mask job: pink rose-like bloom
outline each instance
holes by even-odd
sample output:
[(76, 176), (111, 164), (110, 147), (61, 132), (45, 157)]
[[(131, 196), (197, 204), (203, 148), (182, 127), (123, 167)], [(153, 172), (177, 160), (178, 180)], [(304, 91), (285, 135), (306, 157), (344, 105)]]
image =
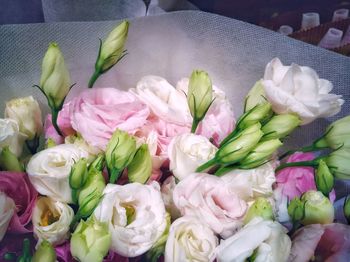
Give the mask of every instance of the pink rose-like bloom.
[(93, 88), (85, 91), (71, 101), (69, 106), (70, 110), (70, 119), (73, 129), (79, 133), (89, 145), (98, 147), (102, 150), (104, 150), (109, 140), (116, 129), (118, 128), (133, 134), (135, 132), (146, 123), (146, 120), (149, 114), (149, 110), (147, 106), (140, 101), (137, 97), (129, 92), (122, 91), (114, 88)]
[(332, 224), (322, 225), (318, 224), (314, 224), (306, 226), (298, 230), (293, 236), (293, 242), (290, 256), (288, 262), (308, 262), (315, 256), (315, 261), (336, 262), (349, 261), (350, 253), (350, 226), (348, 225), (334, 223)]
[(196, 217), (205, 223), (215, 232), (226, 238), (232, 235), (242, 224), (240, 220), (244, 215), (247, 209), (247, 203), (238, 197), (234, 192), (230, 191), (225, 182), (221, 178), (203, 173), (195, 173), (188, 176), (177, 184), (173, 192), (173, 200), (176, 206), (180, 211), (182, 215), (192, 216)]
[(16, 212), (13, 216), (11, 220), (8, 228), (8, 232), (22, 234), (32, 232), (31, 218), (34, 205), (38, 194), (30, 182), (26, 173), (14, 172), (0, 171), (0, 191), (4, 192), (7, 196), (13, 199), (16, 205)]
[[(314, 177), (314, 168), (310, 167), (290, 167), (284, 169), (277, 173), (277, 179), (276, 177), (277, 185), (277, 189), (280, 188), (283, 196), (287, 197), (291, 200), (296, 197), (300, 197), (304, 193), (310, 190), (317, 190)], [(287, 162), (293, 162), (310, 161), (314, 159), (315, 157), (313, 153), (303, 153), (297, 152), (292, 155), (288, 158)], [(335, 197), (334, 189), (330, 194), (331, 201), (334, 201)]]

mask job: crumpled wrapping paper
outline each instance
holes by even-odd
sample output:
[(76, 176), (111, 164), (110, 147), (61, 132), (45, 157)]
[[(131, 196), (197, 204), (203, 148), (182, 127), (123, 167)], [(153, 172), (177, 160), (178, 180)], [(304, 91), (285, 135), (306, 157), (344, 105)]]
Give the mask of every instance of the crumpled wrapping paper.
[[(225, 90), (233, 105), (236, 115), (241, 114), (245, 95), (255, 82), (263, 76), (265, 66), (273, 57), (278, 57), (286, 64), (295, 63), (312, 67), (316, 70), (321, 78), (329, 79), (334, 85), (334, 92), (342, 95), (346, 101), (340, 114), (328, 120), (318, 120), (309, 125), (298, 129), (286, 142), (286, 147), (305, 145), (321, 134), (329, 121), (348, 114), (350, 109), (350, 58), (295, 40), (263, 28), (225, 17), (197, 11), (180, 11), (157, 16), (151, 16), (131, 19), (131, 25), (127, 45), (128, 55), (116, 66), (97, 81), (96, 86), (112, 86), (123, 89), (132, 88), (143, 75), (151, 74), (163, 76), (174, 85), (182, 77), (189, 76), (193, 69), (204, 69), (209, 73), (215, 85)], [(58, 42), (64, 54), (67, 64), (70, 69), (73, 82), (77, 83), (69, 96), (74, 96), (79, 90), (86, 87), (89, 77), (92, 73), (99, 45), (99, 38), (105, 38), (108, 33), (120, 21), (104, 21), (102, 22), (69, 22), (25, 25), (8, 25), (0, 27), (0, 87), (1, 93), (0, 112), (3, 112), (5, 101), (17, 96), (34, 95), (40, 102), (43, 108), (47, 108), (44, 98), (32, 85), (39, 83), (41, 61), (50, 41)]]

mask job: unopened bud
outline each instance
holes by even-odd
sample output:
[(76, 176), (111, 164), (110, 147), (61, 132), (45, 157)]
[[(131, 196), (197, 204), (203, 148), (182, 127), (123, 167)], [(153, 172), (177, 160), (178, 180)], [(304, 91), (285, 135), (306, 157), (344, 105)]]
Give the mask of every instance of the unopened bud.
[(144, 184), (148, 179), (151, 175), (152, 169), (152, 159), (150, 154), (149, 149), (147, 144), (142, 144), (138, 150), (137, 151), (132, 161), (128, 167), (128, 178), (130, 182), (136, 182)]
[(257, 217), (261, 217), (265, 220), (273, 220), (274, 217), (271, 203), (265, 198), (263, 197), (258, 197), (254, 202), (249, 208), (244, 218), (244, 223), (246, 224), (254, 218)]
[(248, 127), (258, 122), (263, 123), (269, 119), (272, 115), (272, 111), (270, 103), (265, 102), (265, 103), (257, 105), (242, 115), (239, 121), (237, 126), (239, 129), (243, 129)]
[(315, 174), (315, 180), (317, 189), (323, 193), (324, 195), (328, 197), (330, 193), (334, 186), (334, 178), (327, 165), (324, 161), (325, 160), (320, 160), (318, 167)]
[(301, 121), (297, 115), (291, 114), (284, 114), (282, 115), (278, 115), (274, 116), (263, 126), (261, 130), (263, 131), (264, 135), (262, 139), (264, 141), (272, 139), (282, 139), (291, 133), (294, 129), (300, 125)]
[(31, 261), (34, 262), (55, 262), (56, 260), (56, 254), (55, 250), (51, 244), (51, 243), (46, 240), (43, 240), (37, 249), (33, 256)]
[(71, 188), (74, 189), (79, 189), (83, 186), (86, 181), (88, 175), (87, 168), (87, 160), (83, 158), (81, 158), (72, 166), (69, 178), (69, 183)]

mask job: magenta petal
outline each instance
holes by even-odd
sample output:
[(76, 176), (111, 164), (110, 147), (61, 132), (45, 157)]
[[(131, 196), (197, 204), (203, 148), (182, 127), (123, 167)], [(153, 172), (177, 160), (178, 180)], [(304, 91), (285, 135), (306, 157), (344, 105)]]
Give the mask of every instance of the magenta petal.
[(75, 261), (72, 256), (70, 250), (70, 244), (68, 241), (60, 245), (55, 247), (56, 254), (57, 258), (57, 261), (62, 262), (71, 262)]

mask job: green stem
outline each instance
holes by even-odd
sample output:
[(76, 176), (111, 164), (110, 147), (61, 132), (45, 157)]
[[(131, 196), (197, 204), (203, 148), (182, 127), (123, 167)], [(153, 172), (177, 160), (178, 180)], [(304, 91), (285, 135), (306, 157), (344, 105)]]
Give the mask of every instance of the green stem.
[(79, 214), (79, 210), (75, 216), (74, 216), (72, 221), (70, 225), (70, 231), (73, 232), (75, 228), (76, 223), (81, 219), (81, 215)]
[(196, 128), (197, 130), (198, 124), (201, 122), (197, 120), (199, 119), (193, 118), (192, 126), (191, 129), (191, 133), (195, 134)]
[(312, 167), (317, 167), (318, 165), (319, 159), (316, 159), (312, 161), (305, 161), (295, 162), (285, 163), (276, 168), (275, 172), (277, 172), (285, 168), (290, 167), (307, 167), (305, 166)]
[(121, 170), (113, 168), (112, 169), (110, 173), (110, 178), (109, 183), (114, 184), (119, 177), (121, 173)]
[(228, 172), (236, 168), (235, 166), (221, 166), (214, 174), (214, 175), (219, 177), (222, 176)]
[(196, 170), (196, 172), (201, 172), (207, 169), (216, 164), (216, 159), (214, 158), (212, 159), (198, 167)]
[(101, 74), (100, 75), (100, 70), (95, 70), (89, 81), (88, 86), (88, 88), (92, 88), (94, 84), (98, 78)]
[(57, 121), (59, 110), (56, 109), (52, 107), (51, 109), (52, 115), (52, 123), (55, 129), (60, 136), (63, 136), (63, 134), (60, 129), (58, 125), (57, 126)]
[(315, 147), (315, 145), (313, 144), (309, 146), (308, 146), (298, 149), (294, 150), (290, 150), (286, 152), (279, 157), (279, 160), (281, 160), (286, 157), (296, 152), (311, 152), (319, 150), (319, 148)]
[(224, 145), (237, 135), (238, 132), (239, 134), (239, 129), (237, 128), (235, 129), (221, 142), (219, 147), (222, 147)]

